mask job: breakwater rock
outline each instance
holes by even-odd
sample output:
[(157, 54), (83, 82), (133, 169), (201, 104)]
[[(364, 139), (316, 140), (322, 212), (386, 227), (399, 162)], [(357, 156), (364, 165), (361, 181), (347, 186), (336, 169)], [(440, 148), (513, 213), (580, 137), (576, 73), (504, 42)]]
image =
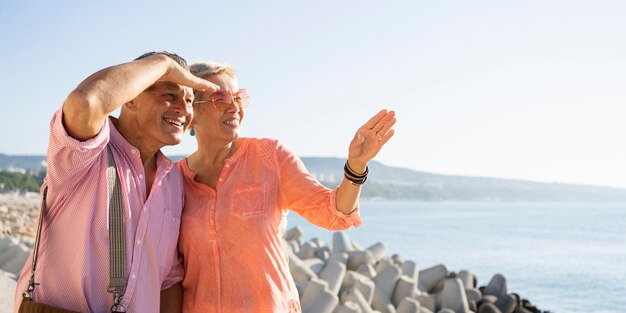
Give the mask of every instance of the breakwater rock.
[(299, 293), (303, 313), (368, 313), (372, 312), (389, 313), (535, 313), (549, 312), (539, 310), (528, 300), (508, 290), (505, 276), (496, 273), (486, 286), (477, 287), (477, 278), (469, 270), (451, 271), (442, 264), (420, 270), (416, 262), (403, 259), (398, 253), (388, 257), (386, 245), (380, 242), (364, 249), (349, 238), (346, 232), (334, 232), (330, 246), (317, 238), (304, 242), (302, 238), (303, 231), (299, 226), (287, 230), (285, 237), (286, 246), (289, 254), (289, 267)]
[(8, 236), (4, 236), (0, 235), (0, 270), (6, 272), (16, 275), (20, 274), (30, 254), (30, 249), (16, 239)]
[(23, 195), (12, 193), (0, 194), (0, 236), (12, 236), (31, 249), (34, 242), (34, 236), (36, 229), (36, 219), (39, 213), (39, 205), (40, 199), (38, 193), (30, 193)]

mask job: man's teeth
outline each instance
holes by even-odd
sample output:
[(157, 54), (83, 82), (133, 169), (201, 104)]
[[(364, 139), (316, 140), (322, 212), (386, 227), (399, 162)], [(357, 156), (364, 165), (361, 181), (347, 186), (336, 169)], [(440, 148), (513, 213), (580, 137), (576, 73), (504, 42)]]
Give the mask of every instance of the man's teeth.
[(231, 119), (233, 120), (228, 120), (224, 122), (226, 124), (232, 126), (237, 126), (239, 123), (239, 121), (235, 119)]
[(169, 123), (178, 127), (180, 127), (184, 124), (180, 122), (175, 120), (169, 119), (166, 118), (165, 121)]

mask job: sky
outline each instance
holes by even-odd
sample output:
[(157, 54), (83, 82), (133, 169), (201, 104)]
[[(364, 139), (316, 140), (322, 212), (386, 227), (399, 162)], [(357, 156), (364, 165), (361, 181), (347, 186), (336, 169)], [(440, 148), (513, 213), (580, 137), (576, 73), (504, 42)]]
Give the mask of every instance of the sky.
[[(565, 0), (541, 1), (218, 1), (0, 1), (1, 87), (0, 153), (15, 155), (46, 154), (50, 118), (67, 96), (85, 77), (102, 68), (129, 61), (147, 51), (166, 50), (180, 54), (189, 61), (208, 60), (231, 64), (237, 71), (240, 86), (249, 89), (252, 99), (243, 124), (243, 136), (277, 138), (300, 156), (347, 157), (348, 145), (356, 130), (383, 107), (397, 112), (396, 134), (375, 159), (387, 165), (443, 174), (479, 176), (607, 186), (626, 188), (626, 39), (626, 1), (587, 1)], [(163, 150), (167, 155), (190, 154), (196, 149), (195, 139), (187, 134), (183, 143)]]

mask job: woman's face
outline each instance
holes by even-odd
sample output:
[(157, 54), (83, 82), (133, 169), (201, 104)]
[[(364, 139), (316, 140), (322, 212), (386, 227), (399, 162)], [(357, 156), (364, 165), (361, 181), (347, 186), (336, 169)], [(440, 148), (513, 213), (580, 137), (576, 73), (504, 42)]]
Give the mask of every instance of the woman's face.
[(193, 125), (197, 138), (208, 138), (221, 141), (231, 142), (238, 138), (242, 120), (245, 114), (243, 108), (239, 108), (234, 101), (234, 97), (239, 90), (236, 79), (228, 75), (222, 74), (218, 74), (204, 78), (220, 87), (220, 91), (215, 94), (202, 92), (198, 94), (194, 102), (199, 102), (194, 105), (194, 116)]

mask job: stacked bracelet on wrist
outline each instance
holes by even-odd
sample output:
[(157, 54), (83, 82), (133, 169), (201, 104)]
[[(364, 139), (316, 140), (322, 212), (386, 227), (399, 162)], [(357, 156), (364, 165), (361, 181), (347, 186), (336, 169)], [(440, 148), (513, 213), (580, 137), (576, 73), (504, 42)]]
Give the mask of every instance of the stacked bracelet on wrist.
[(365, 172), (362, 174), (358, 174), (353, 170), (349, 167), (348, 163), (347, 161), (344, 167), (344, 175), (347, 180), (353, 185), (362, 185), (367, 179), (368, 171), (368, 167), (366, 166)]

